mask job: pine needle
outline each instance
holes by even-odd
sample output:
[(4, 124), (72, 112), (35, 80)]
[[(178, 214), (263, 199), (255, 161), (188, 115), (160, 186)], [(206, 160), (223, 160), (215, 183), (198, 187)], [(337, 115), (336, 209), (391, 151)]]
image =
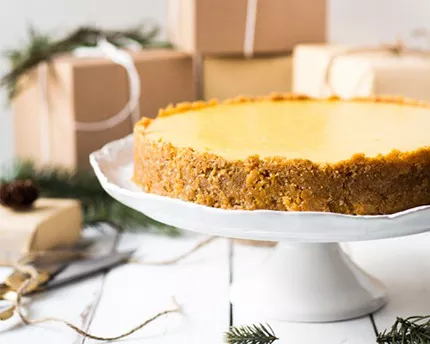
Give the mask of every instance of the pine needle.
[(98, 222), (109, 222), (127, 230), (143, 228), (172, 236), (180, 235), (177, 228), (160, 223), (146, 216), (135, 210), (130, 208), (115, 200), (104, 191), (96, 177), (92, 171), (80, 171), (72, 172), (65, 169), (50, 167), (36, 168), (34, 164), (30, 162), (16, 162), (4, 170), (4, 176), (0, 183), (18, 179), (32, 179), (39, 188), (42, 197), (59, 198), (72, 198), (81, 200), (84, 219), (84, 224), (92, 224)]
[(5, 87), (8, 92), (9, 99), (13, 99), (18, 94), (19, 90), (18, 86), (20, 77), (42, 62), (48, 62), (57, 55), (69, 53), (79, 47), (94, 47), (97, 43), (99, 38), (103, 38), (116, 46), (121, 47), (131, 40), (139, 44), (142, 48), (163, 47), (171, 47), (169, 43), (156, 40), (159, 29), (155, 26), (148, 27), (144, 25), (140, 25), (123, 31), (104, 30), (94, 27), (88, 26), (79, 28), (64, 37), (59, 39), (55, 39), (46, 34), (41, 33), (33, 27), (29, 27), (28, 32), (28, 41), (26, 45), (19, 49), (10, 50), (5, 52), (5, 56), (9, 59), (11, 66), (11, 71), (3, 76), (0, 80), (0, 87)]
[(229, 331), (225, 333), (225, 342), (229, 344), (270, 344), (274, 342), (279, 339), (275, 335), (273, 330), (269, 324), (263, 325), (264, 324), (239, 326), (234, 327), (230, 327)]
[(378, 334), (377, 339), (377, 343), (382, 344), (430, 344), (430, 315), (425, 316), (413, 316), (406, 318), (397, 318), (395, 322), (389, 331), (385, 331)]

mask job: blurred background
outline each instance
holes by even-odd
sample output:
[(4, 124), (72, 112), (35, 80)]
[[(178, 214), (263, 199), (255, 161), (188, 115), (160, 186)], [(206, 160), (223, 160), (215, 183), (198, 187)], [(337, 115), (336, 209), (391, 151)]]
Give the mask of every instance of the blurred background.
[[(49, 32), (67, 31), (72, 30), (81, 25), (89, 24), (109, 28), (122, 28), (134, 25), (143, 19), (153, 18), (163, 24), (165, 17), (165, 2), (160, 0), (64, 0), (13, 0), (1, 0), (3, 8), (0, 12), (0, 51), (21, 46), (27, 37), (27, 29), (30, 24), (41, 30)], [(12, 158), (14, 153), (12, 133), (12, 122), (10, 112), (6, 107), (5, 92), (0, 89), (0, 163)], [(4, 58), (0, 64), (0, 74), (4, 74), (8, 69), (8, 62)]]
[[(0, 13), (0, 52), (9, 48), (20, 47), (27, 36), (27, 28), (30, 24), (45, 32), (51, 32), (56, 33), (71, 30), (83, 24), (97, 25), (104, 28), (124, 28), (134, 24), (145, 18), (153, 18), (163, 27), (166, 17), (166, 2), (162, 0), (53, 0), (1, 0), (2, 6)], [(407, 44), (418, 45), (427, 45), (427, 43), (410, 37), (410, 32), (418, 28), (429, 28), (430, 1), (426, 0), (330, 0), (328, 2), (327, 37), (329, 42), (365, 45), (387, 43), (393, 42), (398, 36)], [(14, 154), (11, 114), (7, 107), (5, 92), (0, 90), (0, 163), (12, 158)], [(0, 64), (0, 74), (4, 74), (8, 69), (8, 61), (4, 58)]]

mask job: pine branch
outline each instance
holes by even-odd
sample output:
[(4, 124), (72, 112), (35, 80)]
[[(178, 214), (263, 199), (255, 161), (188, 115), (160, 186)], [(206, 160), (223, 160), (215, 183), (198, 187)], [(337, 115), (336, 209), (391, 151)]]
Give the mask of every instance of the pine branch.
[(390, 331), (385, 331), (378, 334), (377, 339), (377, 343), (382, 344), (430, 344), (430, 315), (426, 316), (413, 316), (406, 318), (397, 318)]
[(230, 327), (229, 331), (225, 333), (225, 342), (229, 344), (270, 344), (274, 342), (279, 339), (275, 335), (273, 330), (268, 323), (265, 325), (261, 324), (255, 325), (249, 325), (233, 327)]
[(79, 47), (95, 47), (99, 38), (104, 38), (113, 44), (119, 47), (123, 47), (127, 42), (131, 40), (141, 45), (142, 48), (157, 47), (170, 47), (170, 43), (160, 42), (156, 40), (159, 31), (157, 26), (146, 27), (142, 25), (130, 29), (122, 31), (104, 30), (92, 26), (78, 28), (65, 37), (60, 39), (55, 40), (48, 35), (42, 33), (31, 27), (29, 29), (29, 36), (27, 45), (20, 49), (10, 50), (5, 53), (11, 64), (12, 70), (0, 79), (0, 87), (4, 87), (8, 90), (9, 99), (13, 99), (19, 92), (18, 83), (20, 77), (42, 62), (48, 62), (57, 55), (69, 53)]
[(51, 167), (37, 168), (30, 162), (17, 162), (4, 171), (4, 176), (0, 183), (6, 182), (17, 179), (32, 179), (39, 188), (41, 196), (55, 198), (72, 198), (81, 200), (84, 219), (84, 223), (105, 222), (110, 222), (128, 230), (132, 229), (143, 228), (173, 236), (180, 235), (177, 228), (162, 224), (130, 208), (115, 200), (105, 192), (92, 171), (81, 171), (73, 172), (63, 169)]

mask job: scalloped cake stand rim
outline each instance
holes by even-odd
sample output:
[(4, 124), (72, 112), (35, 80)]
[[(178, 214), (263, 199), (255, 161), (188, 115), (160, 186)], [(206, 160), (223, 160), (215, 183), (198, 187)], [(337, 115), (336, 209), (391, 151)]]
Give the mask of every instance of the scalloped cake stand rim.
[(130, 181), (133, 162), (133, 139), (131, 135), (105, 145), (102, 149), (91, 154), (90, 161), (93, 168), (104, 189), (115, 198), (129, 206), (161, 222), (181, 228), (214, 235), (257, 240), (309, 242), (339, 242), (348, 241), (371, 240), (416, 234), (428, 231), (430, 226), (430, 205), (422, 206), (389, 215), (361, 216), (322, 212), (292, 212), (265, 210), (233, 210), (214, 208), (164, 196), (147, 193), (134, 186)]

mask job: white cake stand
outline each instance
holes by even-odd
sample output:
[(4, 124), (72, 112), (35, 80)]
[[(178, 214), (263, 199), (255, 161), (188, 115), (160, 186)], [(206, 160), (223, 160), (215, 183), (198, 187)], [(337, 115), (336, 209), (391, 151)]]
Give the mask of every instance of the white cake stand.
[(127, 137), (111, 143), (89, 156), (92, 166), (103, 187), (112, 197), (158, 221), (181, 228), (213, 235), (258, 240), (280, 241), (280, 243), (258, 272), (244, 280), (235, 282), (232, 289), (231, 299), (234, 304), (240, 304), (263, 318), (305, 322), (321, 322), (342, 320), (357, 317), (374, 312), (387, 302), (387, 294), (383, 285), (356, 265), (340, 248), (339, 242), (380, 239), (413, 234), (427, 231), (430, 226), (430, 206), (423, 206), (388, 216), (355, 216), (318, 212), (300, 212), (224, 210), (142, 192), (130, 182), (133, 165), (133, 137)]

